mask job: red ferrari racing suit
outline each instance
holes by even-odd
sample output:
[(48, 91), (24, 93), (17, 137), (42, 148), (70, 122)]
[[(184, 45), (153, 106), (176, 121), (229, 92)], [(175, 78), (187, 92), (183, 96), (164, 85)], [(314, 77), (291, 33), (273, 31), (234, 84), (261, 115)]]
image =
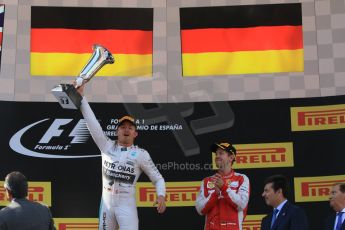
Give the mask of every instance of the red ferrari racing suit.
[(214, 183), (215, 177), (207, 177), (202, 182), (199, 194), (196, 201), (196, 209), (200, 215), (206, 215), (205, 226), (204, 230), (241, 230), (244, 219), (245, 218), (248, 205), (250, 190), (249, 180), (247, 176), (243, 174), (237, 173), (232, 170), (229, 174), (221, 176), (224, 183), (218, 194)]

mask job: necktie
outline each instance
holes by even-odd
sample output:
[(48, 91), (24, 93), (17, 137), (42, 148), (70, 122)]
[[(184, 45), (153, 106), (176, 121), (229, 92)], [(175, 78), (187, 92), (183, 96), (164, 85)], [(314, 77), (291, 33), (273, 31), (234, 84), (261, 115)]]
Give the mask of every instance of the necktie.
[(340, 230), (342, 223), (342, 218), (343, 212), (339, 212), (337, 215), (338, 218), (337, 221), (335, 230)]
[(274, 209), (272, 216), (271, 224), (271, 228), (272, 230), (272, 225), (273, 227), (275, 221), (277, 217), (277, 215), (279, 211), (278, 209)]

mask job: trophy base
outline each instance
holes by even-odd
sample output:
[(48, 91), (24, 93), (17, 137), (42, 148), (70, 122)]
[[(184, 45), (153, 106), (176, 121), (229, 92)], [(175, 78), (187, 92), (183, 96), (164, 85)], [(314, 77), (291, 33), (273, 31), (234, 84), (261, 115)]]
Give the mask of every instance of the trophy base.
[(82, 96), (80, 95), (72, 84), (60, 84), (51, 90), (52, 94), (55, 96), (62, 108), (67, 109), (79, 109), (81, 105)]

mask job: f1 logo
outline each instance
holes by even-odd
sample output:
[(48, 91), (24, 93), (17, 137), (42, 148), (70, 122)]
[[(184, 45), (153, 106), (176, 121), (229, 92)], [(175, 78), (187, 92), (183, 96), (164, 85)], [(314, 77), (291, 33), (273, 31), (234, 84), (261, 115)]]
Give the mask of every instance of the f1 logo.
[(63, 96), (59, 98), (60, 102), (60, 104), (69, 104), (69, 99), (66, 97)]
[[(55, 137), (60, 137), (61, 135), (64, 131), (64, 129), (60, 129), (60, 127), (68, 124), (74, 119), (55, 119), (51, 125), (43, 136), (39, 142), (39, 143), (48, 144), (54, 136)], [(70, 133), (68, 137), (73, 137), (71, 143), (85, 143), (87, 139), (88, 139), (90, 135), (86, 125), (86, 123), (84, 119), (80, 119), (79, 121)]]

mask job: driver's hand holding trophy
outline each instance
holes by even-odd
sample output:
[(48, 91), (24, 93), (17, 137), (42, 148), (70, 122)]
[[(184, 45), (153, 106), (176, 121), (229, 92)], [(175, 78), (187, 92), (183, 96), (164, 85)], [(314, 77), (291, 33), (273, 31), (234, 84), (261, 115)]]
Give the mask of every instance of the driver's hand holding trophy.
[(114, 64), (114, 59), (111, 53), (107, 49), (100, 45), (93, 45), (93, 53), (90, 59), (79, 75), (76, 79), (74, 84), (61, 84), (51, 90), (53, 94), (57, 99), (60, 105), (65, 109), (79, 109), (81, 104), (82, 96), (78, 93), (76, 89), (81, 86), (87, 82), (106, 64)]

